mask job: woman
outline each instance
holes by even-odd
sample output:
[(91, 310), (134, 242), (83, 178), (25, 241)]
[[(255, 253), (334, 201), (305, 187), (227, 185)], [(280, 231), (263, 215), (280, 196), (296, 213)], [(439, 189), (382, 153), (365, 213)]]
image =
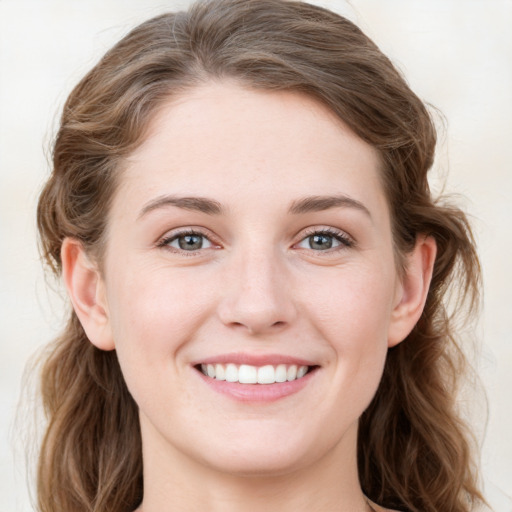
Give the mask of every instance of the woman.
[(426, 177), (433, 160), (436, 134), (427, 110), (377, 47), (348, 20), (316, 6), (279, 0), (216, 0), (192, 6), (186, 13), (162, 15), (139, 26), (115, 46), (72, 92), (65, 106), (54, 149), (54, 169), (39, 201), (38, 222), (44, 256), (55, 273), (62, 275), (73, 306), (68, 325), (44, 364), (41, 389), (49, 421), (40, 456), (38, 490), (41, 511), (288, 510), (351, 510), (470, 511), (482, 502), (472, 461), (470, 437), (456, 412), (454, 391), (464, 363), (444, 297), (454, 278), (469, 315), (478, 295), (479, 266), (465, 214), (431, 198)]

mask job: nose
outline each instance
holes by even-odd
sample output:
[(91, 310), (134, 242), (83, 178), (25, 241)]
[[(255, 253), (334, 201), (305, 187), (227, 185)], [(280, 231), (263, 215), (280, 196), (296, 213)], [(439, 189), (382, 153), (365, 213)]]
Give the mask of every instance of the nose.
[(221, 321), (227, 326), (244, 329), (249, 333), (254, 335), (271, 333), (282, 330), (293, 322), (297, 314), (289, 280), (284, 265), (279, 263), (279, 258), (272, 254), (246, 255), (238, 255), (238, 260), (231, 265), (228, 271), (223, 297), (218, 306), (218, 315)]

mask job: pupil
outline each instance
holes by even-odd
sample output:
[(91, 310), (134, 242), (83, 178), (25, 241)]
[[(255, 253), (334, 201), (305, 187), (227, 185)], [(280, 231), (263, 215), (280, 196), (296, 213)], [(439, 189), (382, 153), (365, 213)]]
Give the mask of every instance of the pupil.
[(196, 235), (185, 235), (179, 238), (179, 245), (181, 249), (186, 250), (191, 250), (200, 249), (202, 246), (202, 236)]
[(317, 234), (310, 237), (310, 245), (312, 249), (326, 250), (332, 248), (332, 237), (327, 235)]

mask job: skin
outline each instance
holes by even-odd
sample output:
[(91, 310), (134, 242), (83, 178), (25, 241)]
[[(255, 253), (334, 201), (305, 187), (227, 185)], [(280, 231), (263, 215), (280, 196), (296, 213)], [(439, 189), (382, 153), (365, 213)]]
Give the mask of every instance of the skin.
[[(397, 275), (388, 207), (379, 177), (379, 154), (321, 105), (307, 97), (291, 92), (262, 92), (225, 82), (206, 84), (164, 105), (152, 120), (146, 139), (127, 161), (110, 211), (107, 244), (101, 271), (76, 240), (67, 239), (62, 248), (64, 279), (74, 306), (91, 342), (103, 350), (116, 349), (128, 387), (140, 409), (144, 467), (143, 512), (208, 510), (213, 511), (369, 510), (357, 477), (356, 445), (358, 420), (378, 388), (388, 348), (402, 341), (420, 318), (436, 254), (433, 239), (421, 237), (410, 255), (405, 276)], [(317, 366), (306, 385), (298, 392), (275, 401), (240, 401), (214, 391), (193, 365), (204, 359), (232, 353), (299, 357)], [(221, 213), (201, 211), (170, 202), (168, 196), (209, 198), (221, 206)], [(338, 204), (299, 212), (289, 208), (307, 197), (336, 196)], [(193, 228), (204, 247), (190, 251), (179, 250), (179, 234)], [(334, 247), (311, 246), (311, 234), (321, 232)]]

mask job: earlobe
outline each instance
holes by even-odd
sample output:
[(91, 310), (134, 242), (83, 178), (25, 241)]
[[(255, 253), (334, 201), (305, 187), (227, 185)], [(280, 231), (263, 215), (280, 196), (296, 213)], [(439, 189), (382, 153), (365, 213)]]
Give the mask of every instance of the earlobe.
[(400, 295), (392, 312), (388, 338), (388, 346), (393, 347), (405, 339), (417, 323), (423, 311), (431, 281), (437, 249), (435, 240), (431, 237), (419, 236), (412, 252), (406, 256), (407, 267), (400, 285)]
[(71, 238), (66, 238), (62, 244), (61, 255), (63, 280), (75, 311), (89, 340), (98, 348), (107, 351), (115, 348), (111, 332), (107, 305), (105, 295), (104, 283), (99, 271), (96, 266), (88, 257), (82, 245), (78, 240)]

